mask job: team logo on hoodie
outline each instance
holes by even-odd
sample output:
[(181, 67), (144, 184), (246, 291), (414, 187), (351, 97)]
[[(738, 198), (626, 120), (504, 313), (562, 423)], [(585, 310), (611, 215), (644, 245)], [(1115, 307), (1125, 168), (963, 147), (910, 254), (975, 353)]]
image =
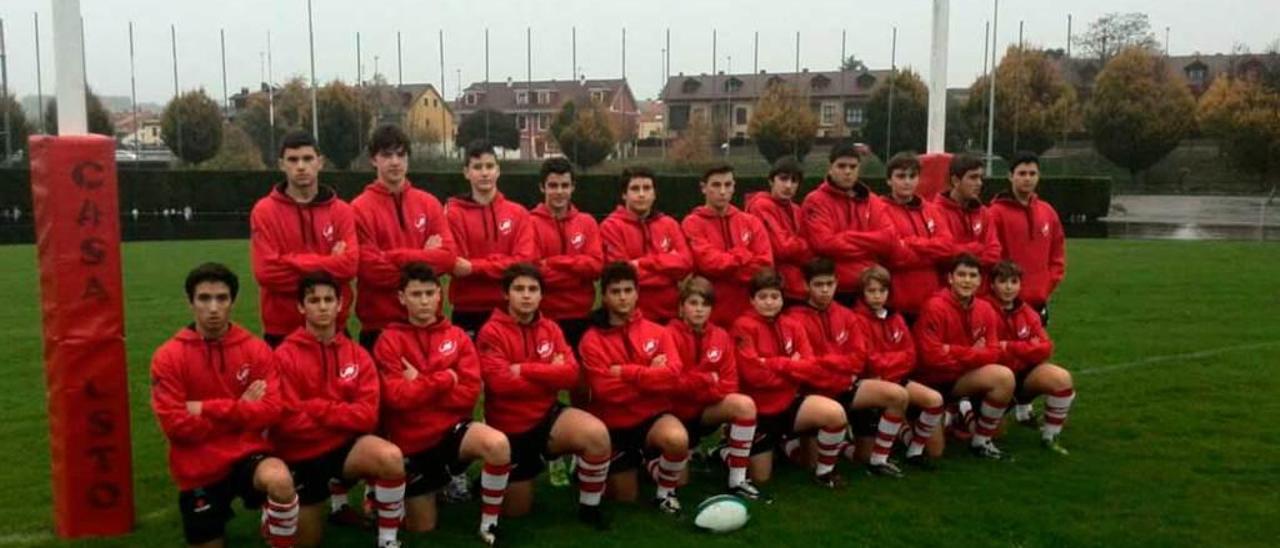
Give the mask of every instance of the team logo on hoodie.
[(451, 354), (455, 351), (457, 347), (457, 343), (451, 339), (447, 339), (440, 344), (438, 348), (438, 353), (442, 355), (447, 355)]
[(536, 349), (537, 354), (541, 357), (545, 358), (551, 355), (554, 349), (552, 343), (544, 340), (539, 343)]
[(744, 231), (740, 237), (741, 241), (745, 244), (750, 244), (752, 238), (752, 234), (748, 231)]
[(334, 241), (334, 228), (332, 224), (327, 224), (324, 228), (322, 232), (324, 238), (328, 241)]
[(890, 334), (890, 341), (895, 344), (901, 341), (903, 336), (903, 332), (898, 329), (894, 329)]
[(425, 214), (420, 214), (417, 218), (414, 223), (415, 228), (420, 232), (425, 232), (427, 225), (427, 219)]
[(983, 229), (983, 224), (981, 220), (978, 220), (973, 223), (972, 227), (975, 234), (981, 234)]
[(972, 338), (976, 340), (984, 337), (985, 333), (985, 327), (980, 326), (976, 327), (972, 330)]
[(655, 339), (646, 339), (642, 345), (643, 351), (647, 354), (652, 354), (656, 352), (658, 348), (658, 341)]
[(1030, 334), (1029, 327), (1024, 324), (1019, 326), (1017, 334), (1017, 337), (1021, 339), (1025, 339), (1029, 337)]
[(239, 369), (236, 373), (235, 377), (237, 381), (242, 385), (248, 384), (249, 382), (251, 371), (251, 366), (248, 364), (242, 364)]
[(339, 371), (339, 378), (342, 380), (350, 380), (355, 378), (358, 373), (358, 365), (355, 363), (347, 363)]
[(784, 340), (783, 347), (785, 354), (789, 355), (793, 354), (794, 349), (793, 340), (789, 337)]
[(927, 231), (931, 234), (935, 232), (935, 221), (931, 218), (926, 218), (925, 223)]
[(722, 357), (723, 353), (721, 349), (717, 347), (711, 347), (706, 351), (705, 355), (708, 361), (712, 363), (718, 363)]
[(836, 334), (835, 339), (838, 344), (842, 344), (846, 342), (848, 338), (848, 334), (847, 330), (842, 330)]
[(1042, 235), (1046, 237), (1049, 235), (1050, 231), (1050, 227), (1049, 223), (1045, 222), (1042, 227), (1041, 230)]
[(576, 249), (582, 248), (585, 242), (585, 236), (580, 232), (572, 235), (570, 239), (570, 244)]
[(671, 246), (671, 242), (669, 237), (664, 236), (659, 243), (659, 248), (664, 252), (670, 251)]
[(501, 234), (510, 234), (513, 228), (513, 223), (511, 219), (501, 219), (498, 224), (498, 229)]

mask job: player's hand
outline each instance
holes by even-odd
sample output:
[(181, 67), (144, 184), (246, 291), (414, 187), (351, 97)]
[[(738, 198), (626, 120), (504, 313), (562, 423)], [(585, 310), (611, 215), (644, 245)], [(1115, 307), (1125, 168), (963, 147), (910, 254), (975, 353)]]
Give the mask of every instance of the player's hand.
[(1001, 351), (1006, 351), (1007, 349), (1008, 341), (1000, 341), (999, 343), (999, 347)]
[(521, 364), (517, 363), (512, 363), (510, 367), (511, 374), (514, 376), (519, 377), (521, 373)]
[(632, 267), (638, 270), (639, 270), (639, 259), (633, 259), (629, 261), (629, 262)]
[(798, 352), (794, 352), (789, 358), (793, 361), (798, 361), (802, 359), (802, 355)]
[(202, 411), (202, 401), (186, 401), (186, 408), (189, 414), (193, 416), (197, 416), (201, 415)]
[(718, 384), (720, 380), (720, 375), (716, 372), (710, 372), (713, 382), (713, 384)]
[(558, 353), (553, 356), (551, 364), (556, 365), (563, 365), (565, 362), (564, 354)]
[(438, 234), (433, 234), (425, 241), (424, 245), (424, 249), (430, 250), (439, 248), (443, 246), (443, 241), (442, 237)]
[(259, 379), (250, 384), (248, 388), (242, 393), (241, 399), (245, 401), (253, 402), (261, 400), (264, 397), (266, 388), (266, 381)]
[(445, 371), (447, 371), (451, 376), (453, 380), (453, 383), (455, 386), (459, 384), (460, 380), (458, 373), (455, 370), (449, 369)]
[(347, 247), (345, 241), (338, 241), (333, 247), (331, 253), (333, 255), (341, 255), (345, 252)]
[(419, 377), (419, 372), (406, 358), (402, 356), (401, 361), (405, 368), (403, 372), (405, 380), (412, 381)]
[(458, 277), (464, 277), (469, 276), (472, 272), (472, 263), (468, 260), (459, 256), (456, 260), (455, 265), (453, 270), (453, 274)]
[(660, 354), (651, 359), (651, 366), (658, 367), (666, 365), (668, 360), (665, 354)]
[(950, 352), (950, 345), (948, 344), (944, 344), (942, 349), (944, 354), (949, 354)]
[(973, 344), (974, 348), (985, 348), (986, 346), (986, 341), (985, 337), (981, 337)]
[(611, 376), (616, 377), (620, 377), (622, 369), (620, 365), (611, 365), (609, 368), (609, 372)]
[(1042, 340), (1038, 337), (1032, 337), (1029, 341), (1034, 344), (1039, 344)]

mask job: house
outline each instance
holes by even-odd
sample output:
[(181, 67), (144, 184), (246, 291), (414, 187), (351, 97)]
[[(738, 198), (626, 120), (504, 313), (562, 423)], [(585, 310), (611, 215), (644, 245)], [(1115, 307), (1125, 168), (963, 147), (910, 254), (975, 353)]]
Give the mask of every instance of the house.
[(555, 117), (566, 103), (585, 104), (589, 101), (605, 105), (617, 134), (628, 140), (635, 134), (639, 114), (636, 100), (626, 79), (583, 79), (561, 81), (553, 80), (517, 82), (509, 78), (506, 82), (473, 83), (466, 87), (454, 106), (459, 120), (483, 109), (490, 109), (514, 116), (520, 133), (521, 158), (542, 158), (550, 154), (558, 154), (559, 150), (549, 132)]
[(666, 137), (666, 104), (660, 100), (644, 100), (639, 103), (639, 115), (637, 127), (636, 139), (640, 140), (647, 139), (660, 139)]
[[(1189, 89), (1197, 99), (1210, 87), (1216, 78), (1226, 75), (1248, 78), (1258, 78), (1266, 70), (1267, 56), (1273, 54), (1201, 54), (1197, 52), (1191, 55), (1171, 56), (1164, 57), (1166, 65), (1170, 71), (1179, 75), (1185, 80)], [(1090, 97), (1094, 81), (1102, 68), (1102, 63), (1097, 58), (1066, 58), (1060, 55), (1051, 55), (1051, 59), (1058, 67), (1066, 81), (1075, 87), (1080, 98)]]
[(365, 85), (366, 95), (377, 108), (374, 125), (390, 123), (396, 124), (405, 129), (413, 143), (428, 145), (432, 150), (445, 151), (451, 150), (455, 137), (456, 128), (454, 114), (449, 104), (431, 83), (388, 85)]
[(873, 91), (888, 79), (890, 70), (861, 70), (812, 72), (804, 69), (797, 73), (759, 73), (699, 75), (679, 75), (669, 78), (660, 95), (667, 108), (667, 130), (676, 135), (687, 128), (691, 119), (710, 115), (712, 125), (726, 128), (726, 135), (731, 138), (746, 138), (755, 103), (772, 84), (786, 84), (807, 98), (819, 121), (818, 137), (846, 137), (861, 127), (865, 119), (865, 107)]
[(161, 119), (158, 113), (147, 111), (139, 111), (137, 117), (130, 111), (117, 114), (113, 116), (113, 123), (116, 134), (116, 139), (122, 148), (132, 148), (136, 146), (143, 148), (163, 148), (164, 144), (161, 134)]

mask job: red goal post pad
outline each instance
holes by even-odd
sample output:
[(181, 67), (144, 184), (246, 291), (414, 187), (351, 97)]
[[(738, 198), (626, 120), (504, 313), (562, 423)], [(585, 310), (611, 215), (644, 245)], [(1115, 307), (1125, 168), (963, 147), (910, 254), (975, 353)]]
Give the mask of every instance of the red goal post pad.
[(949, 181), (949, 170), (952, 154), (944, 152), (923, 154), (919, 158), (921, 165), (921, 171), (917, 188), (917, 193), (922, 199), (929, 200), (941, 192), (947, 189)]
[(126, 354), (125, 349), (117, 174), (113, 140), (103, 136), (38, 136), (29, 138), (32, 194), (40, 279), (45, 369), (48, 395), (55, 533), (62, 538), (127, 534), (133, 529), (135, 517), (133, 490)]

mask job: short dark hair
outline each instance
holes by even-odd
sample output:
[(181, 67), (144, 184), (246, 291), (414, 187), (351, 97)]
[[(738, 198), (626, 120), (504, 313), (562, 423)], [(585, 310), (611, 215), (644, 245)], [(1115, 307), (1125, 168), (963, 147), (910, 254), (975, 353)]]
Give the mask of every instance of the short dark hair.
[(951, 159), (949, 166), (949, 173), (951, 177), (959, 178), (963, 178), (966, 173), (974, 170), (983, 168), (983, 161), (975, 155), (962, 153), (954, 155)]
[(496, 156), (494, 145), (485, 139), (477, 139), (469, 143), (465, 149), (464, 166), (467, 166), (471, 160), (479, 158), (485, 154)]
[(861, 156), (856, 143), (850, 140), (846, 140), (837, 143), (831, 148), (828, 159), (831, 164), (835, 163), (838, 158), (847, 157), (855, 158), (861, 161)]
[(189, 302), (194, 302), (195, 290), (199, 284), (209, 282), (219, 282), (228, 286), (232, 302), (236, 300), (239, 288), (238, 276), (223, 264), (214, 262), (207, 262), (196, 267), (188, 273), (184, 285)]
[(706, 183), (712, 176), (722, 174), (734, 174), (734, 168), (730, 165), (726, 163), (721, 163), (713, 165), (704, 171), (700, 179), (700, 182)]
[(517, 278), (524, 277), (534, 278), (538, 283), (540, 290), (544, 284), (541, 272), (534, 264), (526, 262), (521, 262), (512, 264), (503, 270), (501, 282), (504, 293), (509, 291), (511, 286)]
[(891, 157), (886, 164), (885, 171), (886, 177), (891, 177), (896, 170), (905, 170), (909, 173), (911, 172), (920, 173), (921, 169), (921, 163), (918, 157), (914, 152), (908, 151), (904, 151), (896, 154)]
[(569, 174), (571, 178), (575, 175), (573, 166), (565, 157), (553, 157), (545, 160), (541, 165), (538, 185), (541, 187), (546, 181), (547, 176), (551, 174), (559, 174), (557, 175)]
[(991, 271), (991, 281), (1011, 279), (1015, 278), (1021, 280), (1023, 275), (1021, 267), (1016, 263), (1010, 260), (1003, 260), (995, 265)]
[(372, 158), (385, 151), (392, 152), (403, 150), (406, 155), (411, 154), (411, 148), (410, 141), (405, 131), (396, 124), (384, 124), (379, 126), (372, 132), (367, 148), (368, 156)]
[(763, 290), (770, 289), (782, 290), (782, 280), (777, 271), (772, 268), (767, 267), (759, 270), (751, 277), (749, 285), (750, 291), (750, 296), (753, 297)]
[(319, 152), (317, 143), (314, 137), (308, 132), (301, 130), (294, 130), (286, 134), (283, 139), (278, 150), (278, 158), (283, 158), (286, 150), (300, 148), (309, 146), (315, 149)]
[(891, 287), (891, 275), (889, 271), (881, 265), (873, 264), (862, 271), (859, 277), (859, 287), (864, 289), (870, 282), (875, 281), (887, 288)]
[(826, 275), (830, 275), (834, 276), (836, 273), (836, 266), (834, 261), (827, 257), (821, 256), (817, 256), (807, 262), (803, 266), (803, 271), (806, 282), (812, 281), (815, 277)]
[(340, 299), (341, 293), (338, 282), (332, 275), (325, 271), (313, 271), (305, 274), (299, 280), (297, 291), (297, 299), (299, 304), (304, 303), (306, 297), (315, 287), (322, 286), (327, 286), (333, 289), (334, 292)]
[(420, 261), (411, 261), (401, 267), (401, 273), (398, 288), (403, 291), (409, 283), (414, 281), (426, 283), (433, 283), (440, 286), (440, 281), (436, 272), (428, 265), (424, 262)]
[(765, 181), (771, 182), (776, 176), (784, 174), (791, 176), (792, 180), (803, 181), (803, 172), (800, 163), (796, 160), (794, 156), (783, 156), (773, 163)]
[(602, 290), (615, 283), (625, 281), (637, 282), (637, 273), (635, 268), (629, 262), (619, 261), (614, 261), (605, 265), (602, 271), (600, 281), (600, 286)]
[(977, 257), (970, 253), (963, 253), (954, 259), (947, 273), (954, 273), (961, 266), (973, 268), (979, 270), (981, 273), (981, 263)]
[(689, 298), (693, 296), (701, 296), (708, 305), (714, 305), (715, 297), (714, 285), (705, 277), (697, 275), (691, 275), (679, 284), (679, 298), (678, 303), (682, 305)]
[(626, 168), (621, 172), (619, 180), (620, 194), (625, 194), (631, 180), (638, 178), (647, 178), (656, 183), (656, 177), (652, 169), (645, 166), (631, 166)]
[(1018, 166), (1024, 164), (1034, 164), (1038, 169), (1040, 165), (1039, 156), (1035, 153), (1030, 151), (1018, 151), (1008, 165), (1009, 172), (1013, 173)]

